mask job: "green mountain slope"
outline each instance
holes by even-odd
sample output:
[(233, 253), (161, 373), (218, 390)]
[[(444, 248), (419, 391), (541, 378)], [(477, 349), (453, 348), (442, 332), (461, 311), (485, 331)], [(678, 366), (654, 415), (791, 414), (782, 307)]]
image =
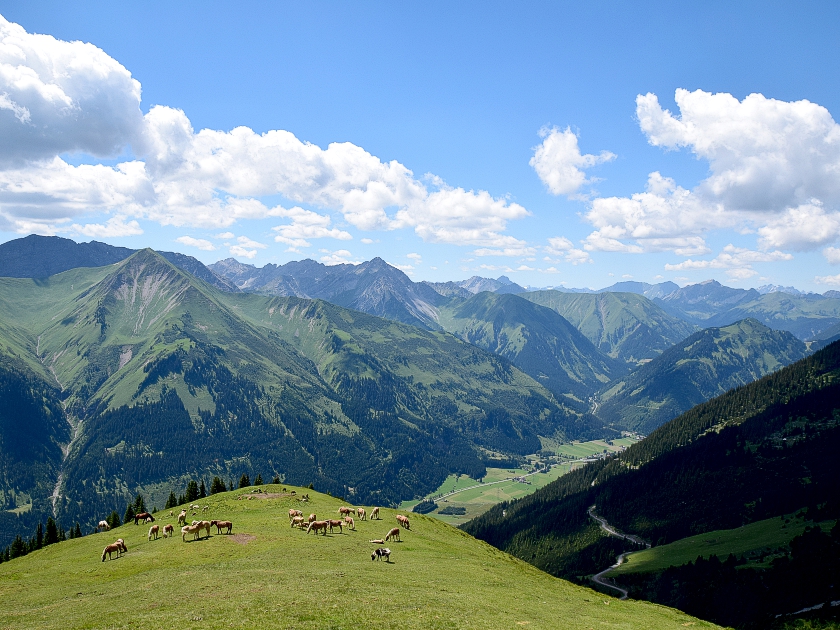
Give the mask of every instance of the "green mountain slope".
[[(587, 507), (593, 505), (613, 526), (661, 545), (693, 535), (725, 529), (803, 511), (812, 521), (840, 518), (840, 483), (836, 455), (840, 445), (840, 343), (835, 343), (817, 353), (746, 386), (736, 388), (681, 415), (617, 457), (586, 466), (512, 504), (501, 504), (463, 527), (470, 533), (559, 576), (584, 576), (609, 566), (615, 553), (627, 550), (626, 543), (605, 536), (587, 516)], [(776, 615), (790, 613), (820, 602), (832, 582), (818, 565), (789, 567), (782, 562), (780, 571), (756, 576), (747, 591), (729, 581), (717, 582), (711, 572), (705, 582), (674, 575), (685, 582), (683, 606), (700, 614), (709, 597), (729, 602), (725, 589), (730, 587), (744, 599), (726, 610), (705, 608), (724, 623), (742, 626), (768, 627)], [(798, 556), (819, 563), (827, 556), (822, 553)]]
[[(320, 518), (338, 517), (339, 499), (296, 487), (297, 496), (282, 492), (282, 487), (267, 485), (265, 495), (239, 491), (219, 494), (204, 500), (211, 518), (231, 520), (233, 534), (218, 534), (215, 526), (210, 537), (147, 540), (148, 527), (125, 525), (109, 532), (58, 543), (0, 565), (0, 596), (4, 600), (0, 624), (17, 628), (66, 629), (132, 625), (155, 628), (212, 627), (239, 628), (307, 627), (318, 628), (468, 628), (555, 627), (560, 619), (563, 627), (585, 629), (593, 627), (624, 629), (676, 628), (689, 624), (696, 629), (717, 627), (677, 611), (643, 602), (608, 600), (605, 596), (550, 576), (435, 519), (411, 514), (411, 531), (401, 531), (401, 542), (389, 542), (390, 561), (371, 562), (372, 539), (380, 538), (396, 523), (394, 510), (382, 509), (381, 520), (356, 520), (355, 529), (315, 536), (289, 527), (286, 514), (290, 508), (317, 513)], [(119, 537), (124, 539), (129, 550), (119, 558), (99, 560), (104, 547)], [(158, 525), (175, 523), (175, 518), (158, 513)], [(310, 495), (308, 503), (297, 500), (303, 491)]]
[(678, 318), (668, 314), (655, 304), (643, 296), (631, 293), (600, 293), (596, 294), (568, 293), (553, 290), (522, 293), (521, 297), (554, 310), (570, 322), (600, 350), (611, 357), (634, 364), (643, 359), (651, 359), (696, 331), (696, 327)]
[(721, 394), (734, 387), (744, 385), (804, 357), (807, 353), (805, 344), (797, 339), (790, 333), (773, 330), (750, 318), (722, 328), (709, 328), (694, 334), (671, 348), (655, 359), (605, 386), (599, 394), (597, 416), (612, 425), (646, 434), (694, 406)]
[(571, 324), (552, 310), (530, 302), (517, 295), (482, 292), (463, 302), (454, 300), (447, 306), (440, 309), (439, 323), (446, 330), (471, 343), (508, 359), (558, 396), (568, 396), (582, 402), (612, 376), (623, 370), (623, 366), (603, 354)]
[[(65, 522), (94, 523), (95, 515), (123, 508), (125, 500), (142, 490), (152, 505), (163, 505), (172, 487), (182, 487), (188, 478), (218, 475), (228, 480), (258, 473), (301, 484), (313, 483), (336, 494), (393, 503), (433, 490), (450, 472), (481, 474), (488, 453), (523, 454), (540, 449), (539, 435), (566, 437), (584, 435), (591, 429), (588, 419), (558, 404), (552, 394), (509, 362), (447, 334), (429, 332), (318, 301), (221, 292), (177, 268), (151, 250), (144, 250), (117, 264), (105, 268), (77, 269), (42, 280), (0, 278), (0, 340), (9, 359), (37, 376), (48, 390), (53, 382), (64, 409), (56, 407), (63, 433), (56, 432), (48, 439), (68, 452), (58, 480), (54, 456), (40, 474), (31, 509), (44, 514), (53, 508), (48, 491), (57, 485), (56, 513)], [(79, 430), (67, 436), (71, 424)]]

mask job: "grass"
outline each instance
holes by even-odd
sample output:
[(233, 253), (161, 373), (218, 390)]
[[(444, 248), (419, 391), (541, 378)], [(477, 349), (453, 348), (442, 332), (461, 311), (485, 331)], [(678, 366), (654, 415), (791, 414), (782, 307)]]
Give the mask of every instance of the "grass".
[[(755, 522), (736, 529), (714, 531), (682, 539), (669, 544), (633, 553), (627, 556), (625, 563), (612, 572), (611, 576), (633, 573), (641, 573), (661, 570), (695, 561), (700, 555), (706, 559), (715, 554), (723, 561), (731, 554), (738, 556), (756, 556), (762, 553), (767, 553), (786, 545), (795, 537), (801, 534), (807, 526), (815, 524), (802, 518), (789, 516), (773, 518)], [(824, 531), (828, 531), (834, 525), (834, 521), (820, 524)], [(760, 568), (764, 566), (756, 560), (745, 565)]]
[[(321, 516), (336, 515), (340, 501), (308, 490), (313, 500), (305, 504), (290, 496), (269, 499), (237, 500), (243, 490), (216, 495), (200, 502), (210, 504), (209, 518), (232, 519), (235, 536), (217, 535), (187, 544), (177, 538), (146, 541), (147, 527), (129, 524), (112, 531), (60, 543), (0, 565), (0, 628), (221, 628), (521, 628), (646, 628), (715, 627), (678, 611), (642, 602), (614, 600), (588, 589), (554, 578), (433, 518), (411, 515), (412, 530), (402, 534), (402, 542), (390, 543), (392, 563), (370, 561), (370, 538), (381, 537), (395, 524), (395, 510), (383, 509), (381, 521), (358, 522), (356, 531), (317, 537), (289, 527), (287, 513), (292, 506)], [(125, 538), (129, 552), (119, 559), (100, 561), (102, 547), (119, 537)], [(175, 521), (159, 514), (158, 524)], [(264, 486), (270, 492), (280, 490), (278, 486)]]

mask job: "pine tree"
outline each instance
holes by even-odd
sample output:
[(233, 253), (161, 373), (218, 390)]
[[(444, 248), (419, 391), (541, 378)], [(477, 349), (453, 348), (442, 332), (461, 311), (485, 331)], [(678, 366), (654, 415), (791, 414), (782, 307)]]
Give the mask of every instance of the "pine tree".
[(80, 528), (80, 524), (77, 522), (74, 529), (73, 538), (81, 538), (82, 536), (81, 530)]
[(38, 523), (36, 532), (36, 536), (35, 549), (41, 549), (44, 544), (44, 529), (42, 524)]
[(182, 505), (186, 503), (187, 503), (185, 495), (179, 495), (177, 505)]
[[(121, 525), (120, 518), (116, 510), (114, 510), (109, 516), (106, 520), (109, 526), (113, 529)], [(132, 518), (133, 520), (133, 515)]]
[(171, 491), (168, 499), (165, 506), (165, 509), (170, 509), (175, 507), (179, 504), (177, 498), (174, 493), (174, 491)]
[(148, 511), (146, 507), (145, 501), (143, 496), (138, 493), (135, 498), (134, 503), (134, 508), (135, 514), (143, 513)]
[(134, 520), (136, 515), (135, 509), (133, 504), (129, 503), (126, 509), (124, 514), (123, 521), (127, 523)]
[(58, 530), (58, 542), (64, 542), (67, 538), (65, 530), (61, 527), (59, 525)]
[(258, 486), (263, 484), (263, 480), (260, 473), (259, 472), (254, 482), (254, 484)]
[(46, 527), (46, 532), (45, 536), (44, 545), (48, 545), (56, 543), (59, 541), (59, 535), (58, 528), (55, 522), (52, 517), (48, 517)]
[(201, 499), (206, 498), (207, 494), (205, 484), (203, 479), (202, 478), (199, 489), (199, 494), (198, 498)]
[(272, 484), (278, 485), (281, 483), (279, 475), (275, 474), (275, 475), (272, 481)]
[(223, 481), (217, 476), (214, 476), (211, 485), (210, 491), (211, 495), (227, 491)]
[(231, 491), (235, 489), (236, 489), (236, 487), (233, 480), (229, 478), (229, 482), (228, 489)]
[(199, 491), (197, 481), (191, 480), (188, 484), (186, 489), (185, 502), (187, 503), (191, 503), (195, 501), (199, 498)]
[(10, 559), (12, 559), (26, 555), (27, 551), (26, 548), (26, 544), (20, 535), (17, 535), (10, 548)]
[(243, 473), (243, 474), (240, 479), (239, 484), (239, 488), (243, 488), (248, 487), (251, 485), (249, 477), (247, 474)]

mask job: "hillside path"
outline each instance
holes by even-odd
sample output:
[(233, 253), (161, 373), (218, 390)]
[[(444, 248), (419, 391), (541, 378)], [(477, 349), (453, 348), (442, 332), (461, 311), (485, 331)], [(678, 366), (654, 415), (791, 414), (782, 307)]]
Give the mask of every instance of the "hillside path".
[[(595, 514), (595, 505), (591, 505), (587, 512), (589, 517), (598, 522), (602, 530), (612, 536), (627, 540), (639, 545), (643, 545), (647, 548), (651, 548), (651, 544), (639, 537), (632, 535), (624, 534), (612, 526), (602, 517)], [(596, 574), (590, 580), (604, 587), (617, 591), (622, 595), (618, 598), (621, 600), (627, 599), (628, 595), (628, 591), (604, 579), (605, 575), (612, 570), (620, 566), (630, 552), (624, 552), (617, 557), (616, 563)]]

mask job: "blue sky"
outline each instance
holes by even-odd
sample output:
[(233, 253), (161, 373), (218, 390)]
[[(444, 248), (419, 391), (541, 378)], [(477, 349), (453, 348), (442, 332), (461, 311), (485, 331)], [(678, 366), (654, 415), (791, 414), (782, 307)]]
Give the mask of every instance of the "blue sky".
[(3, 25), (0, 63), (0, 239), (8, 240), (33, 231), (127, 246), (182, 251), (209, 263), (231, 255), (259, 266), (309, 257), (326, 262), (359, 261), (381, 256), (418, 279), (440, 280), (505, 274), (521, 284), (603, 287), (618, 280), (697, 282), (712, 277), (734, 286), (781, 284), (823, 292), (840, 284), (840, 142), (838, 76), (840, 9), (836, 3), (564, 3), (428, 3), (410, 8), (390, 4), (120, 3), (0, 2)]

